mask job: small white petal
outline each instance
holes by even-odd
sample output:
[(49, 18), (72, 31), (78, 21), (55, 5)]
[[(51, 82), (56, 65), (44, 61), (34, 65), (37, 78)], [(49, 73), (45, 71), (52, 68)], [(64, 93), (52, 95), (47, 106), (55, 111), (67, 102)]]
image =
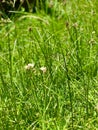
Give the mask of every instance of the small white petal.
[(34, 64), (30, 63), (24, 67), (26, 68), (24, 69), (28, 70), (34, 68)]
[(47, 69), (46, 67), (41, 67), (40, 70), (44, 73), (46, 73)]

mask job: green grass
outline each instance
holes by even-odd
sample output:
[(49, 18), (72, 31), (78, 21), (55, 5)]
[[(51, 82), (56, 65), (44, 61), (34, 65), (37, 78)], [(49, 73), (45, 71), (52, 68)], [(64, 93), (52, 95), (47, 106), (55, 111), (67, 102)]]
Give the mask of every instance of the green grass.
[[(10, 21), (6, 20), (0, 20), (0, 78), (1, 76), (0, 85), (0, 130), (98, 130), (98, 19), (98, 2), (95, 0), (88, 1), (86, 0), (67, 0), (66, 6), (62, 4), (56, 2), (51, 15), (48, 15), (43, 12), (35, 14), (31, 14), (27, 13), (14, 18)], [(34, 64), (34, 67), (28, 68), (28, 63)], [(41, 71), (41, 67), (46, 67), (46, 71), (42, 70)]]

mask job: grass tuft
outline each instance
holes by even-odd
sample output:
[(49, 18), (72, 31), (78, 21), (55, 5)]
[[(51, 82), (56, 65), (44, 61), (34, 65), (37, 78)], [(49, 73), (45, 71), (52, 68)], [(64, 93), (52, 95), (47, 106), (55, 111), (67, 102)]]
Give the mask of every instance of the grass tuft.
[[(0, 31), (0, 78), (1, 76), (0, 85), (0, 93), (1, 97), (0, 104), (0, 129), (5, 130), (14, 130), (12, 129), (21, 130), (21, 129), (32, 130), (93, 130), (91, 129), (98, 130), (98, 44), (97, 33), (98, 27), (97, 20), (98, 16), (97, 13), (97, 9), (98, 1), (92, 1), (80, 0), (82, 1), (75, 0), (70, 1), (66, 0), (66, 4), (61, 3), (57, 1), (54, 2), (55, 6), (54, 6), (52, 14), (48, 15), (44, 12), (35, 14), (26, 13), (18, 15), (16, 14), (12, 20), (1, 20)], [(56, 7), (60, 8), (58, 11)], [(58, 12), (61, 10), (62, 13)], [(55, 14), (57, 12), (59, 13)]]

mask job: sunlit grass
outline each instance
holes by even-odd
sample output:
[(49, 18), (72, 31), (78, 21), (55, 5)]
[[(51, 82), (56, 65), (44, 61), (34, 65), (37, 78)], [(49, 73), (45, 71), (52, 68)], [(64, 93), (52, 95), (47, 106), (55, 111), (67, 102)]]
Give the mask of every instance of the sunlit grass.
[(0, 105), (0, 111), (1, 115), (0, 120), (0, 129), (5, 130), (14, 130), (12, 129), (21, 130), (34, 130), (93, 130), (91, 129), (98, 130), (98, 64), (98, 41), (97, 37), (98, 31), (97, 17), (98, 19), (97, 8), (98, 2), (94, 1), (77, 1), (72, 0), (71, 2), (67, 0), (66, 6), (62, 4), (58, 7), (63, 13), (58, 12), (55, 16), (55, 7), (52, 14), (48, 15), (42, 12), (40, 15), (39, 13), (35, 14), (26, 13), (17, 17), (17, 16), (11, 20), (7, 20), (1, 21), (0, 32), (0, 75), (1, 79), (0, 84), (1, 87), (0, 92), (1, 96)]

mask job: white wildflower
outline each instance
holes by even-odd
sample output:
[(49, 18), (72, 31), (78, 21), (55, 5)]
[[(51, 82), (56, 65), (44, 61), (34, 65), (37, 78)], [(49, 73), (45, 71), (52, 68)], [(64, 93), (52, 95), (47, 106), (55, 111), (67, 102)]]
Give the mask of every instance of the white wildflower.
[(33, 63), (30, 63), (24, 67), (26, 68), (24, 69), (29, 70), (34, 68), (34, 64)]
[(47, 69), (47, 68), (43, 66), (43, 67), (40, 68), (40, 70), (44, 73), (46, 73)]

